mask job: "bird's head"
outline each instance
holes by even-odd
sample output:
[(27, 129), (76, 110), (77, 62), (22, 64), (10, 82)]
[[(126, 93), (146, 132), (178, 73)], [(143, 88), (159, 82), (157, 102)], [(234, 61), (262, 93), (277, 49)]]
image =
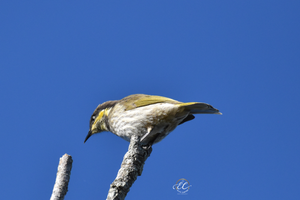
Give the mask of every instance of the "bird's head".
[(99, 133), (105, 131), (109, 131), (108, 124), (108, 115), (113, 107), (117, 102), (118, 101), (109, 101), (99, 105), (98, 106), (93, 113), (90, 119), (90, 126), (88, 134), (85, 139), (84, 144), (88, 139), (88, 138), (94, 134)]

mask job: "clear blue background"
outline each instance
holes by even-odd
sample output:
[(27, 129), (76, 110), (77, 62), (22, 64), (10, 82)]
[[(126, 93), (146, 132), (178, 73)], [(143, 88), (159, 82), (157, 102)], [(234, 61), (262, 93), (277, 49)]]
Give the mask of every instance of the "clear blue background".
[[(134, 184), (126, 199), (180, 199), (227, 200), (279, 199), (300, 200), (300, 146), (299, 104), (300, 24), (299, 1), (195, 1), (67, 1), (0, 1), (0, 70), (1, 108), (0, 121), (1, 125), (0, 156), (1, 165), (0, 176), (1, 199), (50, 199), (55, 179), (59, 158), (66, 152), (74, 159), (67, 199), (105, 199), (110, 185), (115, 178), (129, 143), (108, 132), (93, 136), (84, 144), (89, 126), (89, 118), (97, 105), (108, 100), (120, 99), (134, 93), (155, 94), (186, 102), (197, 101), (209, 103), (220, 110), (224, 115), (198, 115), (195, 120), (180, 126), (160, 143), (154, 145), (152, 154), (146, 162), (143, 173)], [(180, 177), (187, 179), (192, 186), (187, 196), (178, 195), (172, 187)]]

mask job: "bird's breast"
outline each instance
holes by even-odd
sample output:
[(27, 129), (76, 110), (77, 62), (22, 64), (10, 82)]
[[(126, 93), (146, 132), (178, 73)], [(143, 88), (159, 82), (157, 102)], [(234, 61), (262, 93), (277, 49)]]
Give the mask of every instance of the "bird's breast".
[(159, 103), (150, 105), (136, 108), (129, 110), (125, 110), (124, 106), (120, 105), (116, 105), (111, 114), (108, 123), (109, 121), (110, 131), (128, 141), (130, 141), (131, 135), (137, 135), (141, 137), (147, 133), (147, 131), (152, 130), (158, 133), (167, 134), (173, 130), (177, 126), (180, 121), (182, 117), (178, 117), (178, 107), (176, 104), (164, 103)]

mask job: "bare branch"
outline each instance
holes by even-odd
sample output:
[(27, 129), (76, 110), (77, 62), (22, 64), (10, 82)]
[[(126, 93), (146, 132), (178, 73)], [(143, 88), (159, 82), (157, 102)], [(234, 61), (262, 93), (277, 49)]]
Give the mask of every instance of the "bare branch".
[(68, 190), (68, 185), (70, 177), (70, 175), (72, 167), (72, 163), (73, 161), (71, 156), (67, 154), (64, 154), (60, 159), (58, 167), (58, 169), (55, 184), (53, 190), (52, 196), (51, 196), (50, 200), (63, 200)]
[(148, 149), (144, 149), (140, 143), (139, 142), (139, 138), (136, 136), (132, 136), (130, 142), (130, 144), (128, 150), (123, 159), (123, 161), (119, 170), (116, 178), (110, 186), (109, 192), (108, 193), (107, 200), (124, 200), (126, 196), (130, 189), (130, 188), (137, 178), (137, 176), (141, 176), (143, 169), (144, 164), (146, 160), (150, 155), (152, 151), (152, 146)]

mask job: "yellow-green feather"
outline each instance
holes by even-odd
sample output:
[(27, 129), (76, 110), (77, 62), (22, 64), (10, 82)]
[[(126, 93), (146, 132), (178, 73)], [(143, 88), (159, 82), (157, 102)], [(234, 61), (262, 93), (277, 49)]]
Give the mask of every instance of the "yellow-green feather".
[(130, 110), (139, 107), (141, 107), (153, 104), (162, 103), (164, 103), (178, 104), (183, 103), (169, 98), (168, 98), (160, 96), (144, 95), (140, 95), (133, 97), (135, 99), (128, 105), (126, 110)]

